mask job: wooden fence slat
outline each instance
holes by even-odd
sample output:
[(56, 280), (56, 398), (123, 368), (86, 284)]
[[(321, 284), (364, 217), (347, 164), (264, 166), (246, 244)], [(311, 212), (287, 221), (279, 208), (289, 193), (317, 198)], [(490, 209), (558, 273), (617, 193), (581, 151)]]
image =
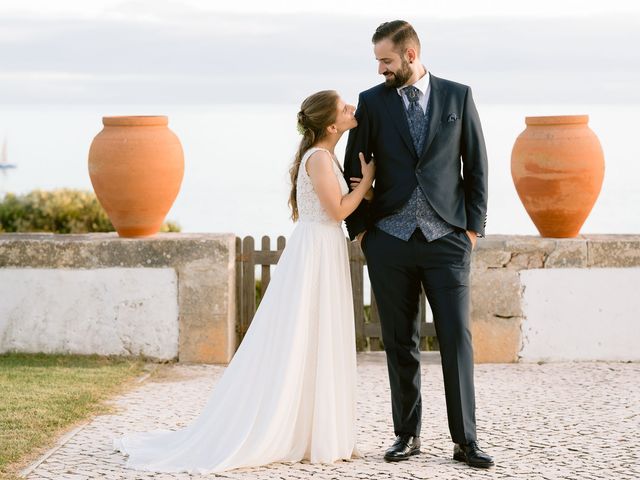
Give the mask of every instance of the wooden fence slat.
[(255, 267), (254, 256), (255, 246), (253, 237), (249, 236), (243, 239), (243, 285), (242, 289), (243, 317), (243, 324), (241, 325), (242, 335), (246, 332), (249, 326), (256, 309), (255, 302)]
[(379, 311), (376, 299), (372, 289), (371, 293), (370, 316), (369, 331), (376, 332), (366, 336), (369, 337), (369, 345), (371, 351), (381, 351), (383, 347), (381, 340), (381, 331)]
[(243, 264), (241, 259), (242, 253), (242, 240), (237, 236), (235, 241), (236, 251), (236, 315), (236, 331), (238, 342), (238, 346), (243, 334), (242, 330), (243, 320), (243, 308), (242, 295), (243, 287), (242, 280)]
[(356, 346), (357, 350), (364, 350), (366, 347), (366, 337), (364, 333), (365, 318), (364, 315), (364, 293), (363, 270), (363, 257), (360, 246), (357, 242), (351, 242), (346, 238), (348, 250), (350, 260), (349, 264), (350, 268), (353, 296), (354, 316), (356, 335)]
[(373, 292), (372, 290), (371, 293), (371, 310), (370, 323), (375, 324), (380, 324), (380, 320), (379, 311), (377, 304), (377, 301)]
[[(260, 262), (255, 262), (259, 265), (261, 265), (261, 299), (265, 293), (267, 288), (270, 281), (270, 264), (265, 265), (264, 263)], [(266, 235), (262, 237), (261, 244), (261, 248), (262, 252), (266, 252), (270, 250), (270, 237)]]

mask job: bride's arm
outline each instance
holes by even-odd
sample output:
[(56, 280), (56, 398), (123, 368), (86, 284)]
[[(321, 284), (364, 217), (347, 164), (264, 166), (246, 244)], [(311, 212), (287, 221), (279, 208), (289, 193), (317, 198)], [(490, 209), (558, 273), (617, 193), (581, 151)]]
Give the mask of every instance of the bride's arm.
[[(362, 179), (363, 178), (357, 177), (350, 177), (350, 187), (352, 190), (356, 188)], [(365, 200), (369, 201), (369, 202), (373, 200), (374, 196), (374, 190), (372, 186), (367, 192), (364, 197)]]
[(318, 150), (310, 156), (306, 163), (307, 168), (312, 184), (322, 206), (331, 217), (337, 221), (342, 221), (352, 213), (358, 206), (371, 187), (375, 173), (375, 167), (372, 161), (367, 165), (361, 152), (360, 157), (363, 175), (363, 179), (355, 189), (346, 195), (342, 195), (341, 188), (333, 168), (333, 160), (328, 152)]

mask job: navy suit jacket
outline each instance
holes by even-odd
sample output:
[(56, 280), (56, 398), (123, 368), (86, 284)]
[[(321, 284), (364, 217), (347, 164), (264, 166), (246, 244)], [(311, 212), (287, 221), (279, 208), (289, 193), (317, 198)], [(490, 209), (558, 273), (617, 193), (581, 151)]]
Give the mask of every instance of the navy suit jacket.
[(375, 194), (372, 202), (365, 201), (345, 220), (351, 240), (379, 219), (401, 208), (419, 184), (434, 210), (451, 225), (466, 230), (473, 230), (484, 236), (488, 195), (488, 163), (484, 139), (478, 114), (472, 98), (471, 89), (467, 86), (430, 75), (430, 116), (423, 153), (419, 157), (413, 144), (402, 99), (396, 89), (380, 84), (360, 94), (356, 114), (358, 126), (350, 131), (344, 160), (344, 175), (349, 185), (349, 177), (362, 177), (358, 153), (362, 151), (367, 159), (373, 153), (376, 164)]

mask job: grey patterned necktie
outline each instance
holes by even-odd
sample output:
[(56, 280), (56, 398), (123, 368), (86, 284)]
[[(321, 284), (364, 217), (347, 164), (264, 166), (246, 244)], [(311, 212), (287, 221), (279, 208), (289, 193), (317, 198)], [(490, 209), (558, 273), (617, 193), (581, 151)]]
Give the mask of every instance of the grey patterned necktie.
[(401, 90), (402, 94), (406, 97), (409, 102), (409, 105), (406, 111), (411, 135), (417, 154), (421, 156), (424, 143), (427, 120), (427, 116), (420, 104), (420, 100), (423, 94), (417, 87), (411, 85), (406, 87)]

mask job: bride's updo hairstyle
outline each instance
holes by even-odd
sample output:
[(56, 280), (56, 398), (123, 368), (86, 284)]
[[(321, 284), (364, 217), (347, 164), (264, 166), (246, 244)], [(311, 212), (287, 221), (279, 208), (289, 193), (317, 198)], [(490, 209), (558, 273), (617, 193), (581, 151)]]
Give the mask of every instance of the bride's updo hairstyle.
[(337, 114), (337, 108), (339, 96), (337, 92), (332, 90), (324, 90), (316, 93), (306, 98), (302, 103), (299, 111), (297, 115), (297, 126), (298, 130), (303, 136), (291, 167), (290, 172), (292, 186), (289, 201), (289, 205), (292, 211), (291, 217), (293, 221), (298, 221), (298, 211), (296, 198), (297, 190), (296, 186), (301, 162), (304, 153), (316, 143), (322, 140), (327, 134), (327, 127), (335, 122)]

